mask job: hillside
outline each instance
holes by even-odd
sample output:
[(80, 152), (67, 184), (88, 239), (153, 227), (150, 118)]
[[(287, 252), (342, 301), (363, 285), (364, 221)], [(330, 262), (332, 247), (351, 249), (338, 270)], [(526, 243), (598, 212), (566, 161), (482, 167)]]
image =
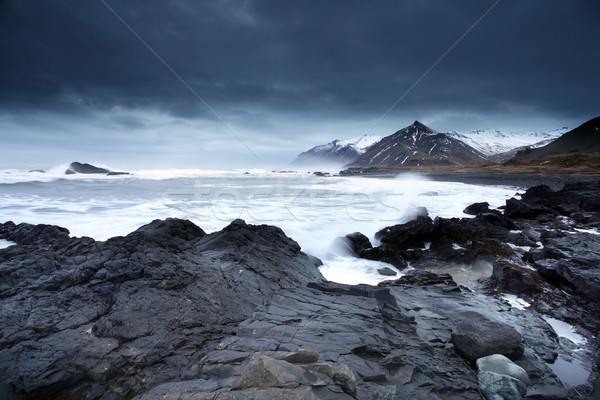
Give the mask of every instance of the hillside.
[(510, 162), (517, 162), (525, 160), (538, 161), (552, 161), (562, 155), (574, 156), (583, 153), (600, 153), (600, 116), (593, 119), (566, 133), (549, 144), (535, 149), (528, 148), (517, 153), (515, 157)]

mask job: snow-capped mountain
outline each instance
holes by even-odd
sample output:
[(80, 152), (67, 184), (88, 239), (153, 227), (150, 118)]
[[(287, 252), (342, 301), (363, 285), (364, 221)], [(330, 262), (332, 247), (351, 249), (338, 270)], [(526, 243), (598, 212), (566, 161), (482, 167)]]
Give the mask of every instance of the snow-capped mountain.
[(438, 165), (470, 165), (484, 163), (484, 155), (480, 152), (462, 141), (443, 133), (439, 133), (417, 121), (411, 125), (404, 128), (372, 145), (350, 165), (358, 167), (383, 166), (388, 167)]
[(492, 129), (477, 130), (465, 133), (453, 132), (448, 133), (447, 135), (456, 139), (460, 140), (479, 151), (487, 157), (493, 160), (493, 156), (502, 153), (507, 153), (512, 150), (518, 148), (523, 148), (527, 146), (542, 146), (559, 137), (568, 131), (568, 127), (558, 129), (547, 132), (504, 132)]
[(316, 146), (309, 150), (298, 155), (292, 164), (296, 166), (316, 166), (331, 165), (340, 166), (354, 161), (372, 145), (382, 139), (379, 136), (367, 135), (355, 138), (344, 140), (335, 140), (323, 145)]
[(500, 153), (495, 154), (488, 156), (488, 160), (498, 163), (502, 163), (507, 161), (511, 159), (518, 153), (525, 150), (530, 149), (534, 149), (545, 146), (551, 143), (557, 139), (553, 138), (552, 139), (548, 139), (529, 145), (522, 146), (511, 149), (511, 150)]
[(585, 153), (596, 153), (600, 152), (600, 116), (588, 121), (576, 128), (566, 133), (549, 144), (535, 149), (526, 149), (520, 152), (516, 156), (517, 159), (532, 160), (542, 160), (548, 157), (570, 154), (575, 155)]

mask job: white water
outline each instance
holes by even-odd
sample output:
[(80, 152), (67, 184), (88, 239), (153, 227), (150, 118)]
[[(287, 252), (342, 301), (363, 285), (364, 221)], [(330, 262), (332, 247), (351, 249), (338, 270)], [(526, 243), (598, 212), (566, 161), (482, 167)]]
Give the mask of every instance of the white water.
[(475, 202), (488, 201), (493, 208), (503, 205), (506, 199), (514, 195), (515, 187), (474, 185), (452, 182), (435, 182), (417, 174), (406, 174), (391, 178), (337, 177), (317, 177), (307, 172), (277, 173), (265, 170), (241, 170), (219, 171), (195, 170), (139, 170), (128, 176), (64, 175), (65, 166), (60, 166), (45, 173), (10, 170), (0, 171), (0, 221), (56, 224), (68, 228), (73, 236), (89, 236), (101, 241), (116, 235), (125, 235), (156, 218), (176, 217), (189, 219), (208, 232), (219, 230), (238, 217), (252, 224), (267, 224), (279, 226), (308, 252), (324, 260), (322, 271), (327, 279), (345, 283), (374, 283), (391, 278), (378, 275), (377, 269), (388, 265), (354, 258), (330, 247), (335, 238), (358, 230), (374, 241), (374, 233), (387, 226), (407, 221), (413, 217), (416, 207), (426, 207), (432, 217), (465, 217), (461, 210)]
[(529, 307), (531, 306), (531, 304), (515, 295), (511, 294), (506, 294), (501, 297), (508, 302), (511, 306), (520, 310), (524, 310)]
[(4, 239), (0, 239), (0, 249), (3, 249), (15, 244), (15, 243)]

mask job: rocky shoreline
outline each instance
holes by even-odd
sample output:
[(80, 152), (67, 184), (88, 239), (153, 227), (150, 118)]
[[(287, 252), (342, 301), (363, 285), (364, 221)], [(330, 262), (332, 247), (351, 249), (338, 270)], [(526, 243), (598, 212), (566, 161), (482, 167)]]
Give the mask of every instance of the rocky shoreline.
[[(0, 251), (0, 397), (7, 399), (345, 399), (474, 399), (489, 398), (576, 399), (597, 396), (600, 314), (600, 183), (569, 184), (557, 192), (543, 186), (531, 188), (518, 199), (509, 199), (504, 210), (490, 210), (488, 204), (475, 204), (467, 210), (474, 218), (431, 219), (424, 214), (413, 221), (381, 230), (375, 247), (359, 232), (343, 238), (359, 257), (385, 261), (407, 271), (401, 278), (375, 286), (345, 285), (325, 281), (319, 271), (320, 260), (302, 252), (299, 245), (274, 226), (251, 226), (238, 219), (219, 232), (208, 234), (187, 220), (156, 220), (130, 234), (101, 242), (88, 238), (71, 238), (67, 229), (48, 225), (0, 223), (0, 238), (16, 243)], [(444, 271), (479, 262), (490, 263), (492, 275), (464, 287)]]

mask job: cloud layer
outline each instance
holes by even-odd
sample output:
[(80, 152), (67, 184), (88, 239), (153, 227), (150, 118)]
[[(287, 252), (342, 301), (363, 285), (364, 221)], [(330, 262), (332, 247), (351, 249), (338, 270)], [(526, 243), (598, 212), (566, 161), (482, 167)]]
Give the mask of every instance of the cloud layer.
[[(88, 135), (90, 143), (98, 142), (84, 127), (89, 124), (106, 133), (105, 140), (118, 142), (124, 135), (146, 146), (157, 135), (165, 143), (163, 150), (170, 149), (168, 137), (196, 132), (226, 141), (237, 139), (169, 69), (175, 71), (239, 136), (260, 149), (275, 147), (262, 144), (275, 143), (294, 153), (293, 145), (324, 142), (347, 134), (362, 134), (496, 2), (475, 0), (450, 2), (436, 0), (404, 1), (285, 2), (273, 0), (199, 2), (191, 0), (164, 1), (152, 0), (59, 1), (0, 1), (0, 125), (2, 140), (12, 144), (16, 139), (6, 134), (29, 124), (29, 131), (44, 135), (44, 120), (72, 122), (62, 132), (78, 143)], [(599, 3), (593, 0), (563, 1), (534, 0), (528, 1), (502, 0), (390, 113), (373, 133), (386, 135), (419, 118), (439, 129), (518, 128), (519, 124), (552, 128), (554, 124), (582, 122), (598, 114), (600, 47)], [(149, 45), (151, 51), (110, 11), (109, 7)], [(152, 52), (160, 56), (168, 66), (163, 65)], [(31, 115), (40, 123), (32, 127)], [(56, 130), (46, 130), (46, 135), (56, 135)]]

